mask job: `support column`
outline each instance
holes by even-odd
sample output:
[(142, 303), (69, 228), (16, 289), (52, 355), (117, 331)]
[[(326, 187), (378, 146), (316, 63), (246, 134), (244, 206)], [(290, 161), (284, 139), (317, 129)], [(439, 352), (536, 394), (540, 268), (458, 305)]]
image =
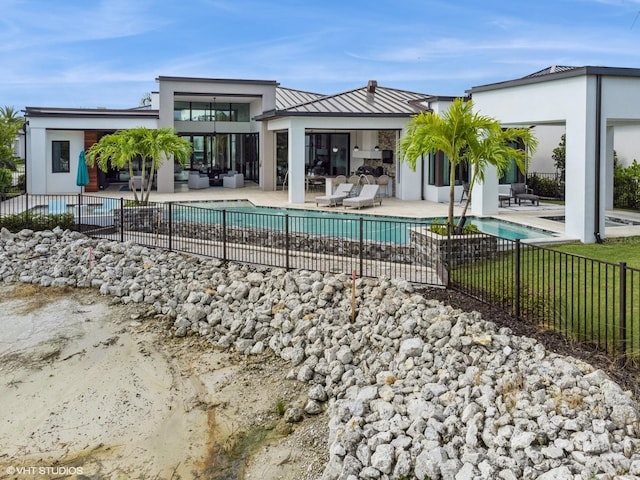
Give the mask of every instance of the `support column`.
[[(614, 182), (614, 128), (610, 126), (606, 128), (606, 138), (604, 146), (605, 147), (603, 157), (605, 159), (602, 180), (603, 178), (602, 196), (604, 203), (604, 208), (609, 210), (614, 208), (613, 202)], [(604, 225), (601, 225), (601, 232), (604, 232)]]
[(485, 166), (484, 182), (477, 180), (475, 185), (473, 186), (471, 202), (471, 214), (478, 216), (494, 215), (498, 213), (498, 209), (499, 181), (496, 167), (492, 165)]
[(267, 127), (267, 122), (261, 122), (259, 149), (259, 158), (260, 166), (259, 170), (260, 174), (260, 185), (263, 191), (276, 191), (276, 168), (275, 145), (275, 131), (269, 131)]
[(292, 120), (288, 130), (288, 201), (293, 204), (300, 203), (305, 203), (305, 191), (306, 187), (305, 180), (305, 128)]
[[(158, 193), (174, 193), (174, 160), (172, 155), (171, 157), (163, 160), (157, 172), (156, 188)], [(172, 89), (159, 92), (159, 111), (158, 128), (173, 127), (174, 91)], [(162, 89), (162, 81), (160, 85)]]
[[(566, 125), (566, 131), (565, 220), (565, 235), (574, 237), (585, 243), (594, 243), (595, 219), (594, 215), (595, 193), (595, 170), (596, 166), (595, 149), (595, 113), (589, 108), (582, 111), (574, 111), (575, 115), (568, 119)], [(600, 203), (602, 219), (604, 215), (604, 204)]]

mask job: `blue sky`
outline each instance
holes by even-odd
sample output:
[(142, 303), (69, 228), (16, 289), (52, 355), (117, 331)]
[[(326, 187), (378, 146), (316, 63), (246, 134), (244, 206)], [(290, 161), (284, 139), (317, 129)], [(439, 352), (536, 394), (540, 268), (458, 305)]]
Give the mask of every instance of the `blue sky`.
[(518, 78), (551, 65), (640, 67), (640, 0), (538, 0), (532, 1), (496, 0), (321, 0), (230, 0), (0, 0), (0, 104), (21, 108), (33, 106), (130, 108), (137, 105), (145, 93), (157, 89), (157, 76), (175, 76), (277, 80), (282, 86), (326, 94), (337, 93), (365, 85), (369, 79), (376, 79), (379, 85), (438, 95), (460, 95), (473, 86)]

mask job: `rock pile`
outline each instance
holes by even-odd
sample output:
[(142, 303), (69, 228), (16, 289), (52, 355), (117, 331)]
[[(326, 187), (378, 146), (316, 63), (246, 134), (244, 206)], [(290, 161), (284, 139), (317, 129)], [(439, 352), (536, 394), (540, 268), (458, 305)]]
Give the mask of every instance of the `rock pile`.
[(351, 281), (349, 276), (221, 264), (218, 260), (193, 257), (124, 243), (89, 239), (81, 234), (57, 229), (45, 232), (0, 233), (0, 278), (5, 282), (25, 282), (48, 286), (92, 287), (125, 303), (146, 303), (153, 312), (173, 318), (176, 336), (195, 334), (207, 336), (217, 345), (254, 356), (270, 350), (291, 364), (290, 377), (309, 384), (308, 401), (302, 410), (286, 412), (292, 421), (328, 409), (330, 415), (329, 458), (323, 479), (542, 479), (631, 479), (640, 476), (639, 406), (603, 372), (575, 359), (552, 354), (532, 338), (519, 337), (482, 319), (477, 313), (460, 312), (416, 293), (405, 280), (365, 279), (357, 280), (357, 318), (351, 323)]

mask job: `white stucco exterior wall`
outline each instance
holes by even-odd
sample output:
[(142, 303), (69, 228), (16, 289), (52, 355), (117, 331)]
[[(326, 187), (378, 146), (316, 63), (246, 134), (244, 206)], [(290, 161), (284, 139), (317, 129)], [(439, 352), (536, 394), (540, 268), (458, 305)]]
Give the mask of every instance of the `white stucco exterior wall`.
[[(75, 116), (69, 116), (51, 117), (29, 117), (29, 125), (27, 131), (27, 140), (26, 168), (27, 192), (35, 194), (80, 193), (80, 187), (76, 186), (77, 165), (80, 152), (85, 149), (84, 140), (84, 130), (108, 131), (107, 132), (143, 126), (152, 129), (157, 128), (157, 120), (153, 117), (145, 117), (119, 118), (81, 115)], [(52, 173), (52, 144), (54, 140), (70, 142), (70, 173)]]
[[(585, 242), (593, 242), (595, 229), (593, 210), (594, 206), (595, 156), (595, 78), (591, 76), (577, 76), (553, 81), (521, 85), (472, 93), (475, 110), (481, 113), (499, 119), (505, 126), (544, 123), (566, 124), (567, 143), (566, 160), (566, 189), (573, 193), (566, 198), (565, 217), (565, 234)], [(474, 203), (472, 213), (479, 215), (490, 214), (492, 209), (489, 205), (482, 202)], [(486, 184), (480, 186), (479, 190), (495, 187)], [(497, 196), (497, 187), (491, 194)], [(486, 192), (478, 192), (485, 198)]]

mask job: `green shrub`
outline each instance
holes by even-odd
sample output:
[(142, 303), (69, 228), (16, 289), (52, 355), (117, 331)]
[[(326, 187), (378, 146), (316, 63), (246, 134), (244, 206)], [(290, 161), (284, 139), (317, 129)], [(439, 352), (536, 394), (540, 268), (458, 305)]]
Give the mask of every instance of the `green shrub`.
[(613, 194), (614, 208), (630, 209), (635, 210), (640, 210), (640, 164), (634, 159), (632, 164), (627, 167), (621, 167), (617, 165), (614, 168), (614, 190)]
[[(430, 225), (429, 230), (433, 233), (443, 236), (447, 236), (448, 234), (447, 224), (443, 221), (439, 220), (434, 220), (432, 224)], [(466, 223), (463, 230), (464, 235), (476, 234), (481, 233), (477, 226), (469, 223)]]
[(544, 177), (540, 177), (534, 174), (534, 175), (527, 177), (527, 186), (532, 189), (535, 194), (542, 197), (553, 198), (562, 198), (563, 191), (560, 184), (556, 179)]
[(8, 169), (4, 168), (0, 168), (0, 198), (4, 198), (9, 191), (12, 185), (12, 172)]
[(70, 213), (58, 214), (49, 214), (45, 215), (35, 214), (24, 212), (19, 214), (9, 215), (0, 217), (0, 228), (4, 227), (10, 231), (17, 232), (23, 229), (30, 229), (36, 231), (51, 229), (58, 226), (64, 229), (71, 229), (75, 227), (74, 215)]

